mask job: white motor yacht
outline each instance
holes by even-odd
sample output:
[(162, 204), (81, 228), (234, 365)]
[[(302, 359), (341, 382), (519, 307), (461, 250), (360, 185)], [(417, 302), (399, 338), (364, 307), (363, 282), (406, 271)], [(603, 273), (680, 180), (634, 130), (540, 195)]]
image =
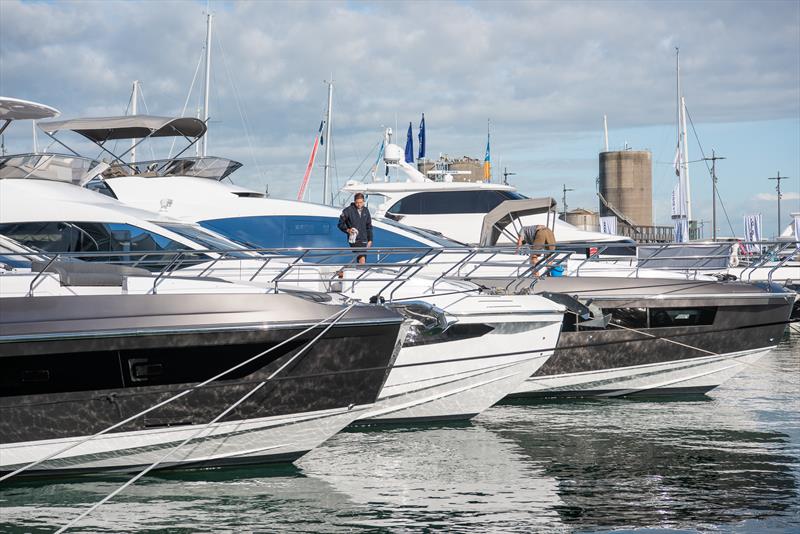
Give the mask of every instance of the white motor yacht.
[[(263, 289), (218, 279), (185, 276), (157, 277), (149, 269), (92, 262), (92, 255), (112, 248), (117, 257), (135, 253), (136, 246), (156, 246), (154, 262), (165, 262), (187, 248), (178, 234), (159, 235), (121, 221), (115, 228), (40, 218), (50, 199), (36, 190), (44, 185), (106, 198), (68, 183), (87, 175), (79, 158), (36, 154), (14, 159), (0, 173), (0, 216), (29, 212), (30, 216), (11, 225), (41, 248), (73, 250), (90, 257), (47, 255), (3, 237), (0, 241), (0, 472), (7, 476), (57, 474), (292, 461), (325, 441), (373, 406), (399, 349), (398, 337), (406, 320), (386, 307), (328, 302), (308, 296), (264, 293)], [(44, 105), (0, 97), (0, 119), (7, 121), (53, 116), (56, 112)], [(40, 171), (59, 182), (30, 179), (30, 171)], [(29, 178), (20, 180), (5, 177), (21, 172)], [(52, 209), (77, 204), (71, 198)]]
[[(321, 290), (365, 302), (391, 300), (403, 303), (395, 307), (416, 320), (382, 389), (379, 403), (359, 417), (360, 421), (407, 422), (471, 418), (503, 398), (546, 362), (556, 345), (563, 318), (564, 306), (535, 295), (493, 295), (482, 293), (475, 284), (398, 274), (398, 270), (385, 269), (366, 273), (353, 267), (306, 264), (285, 256), (262, 257), (186, 221), (178, 221), (163, 214), (176, 214), (176, 208), (184, 205), (178, 196), (159, 214), (124, 205), (111, 197), (70, 184), (29, 178), (0, 180), (0, 191), (4, 202), (0, 220), (0, 233), (51, 253), (67, 254), (85, 261), (101, 259), (148, 268), (165, 281), (177, 275), (220, 278), (271, 291)], [(204, 185), (221, 185), (205, 178), (181, 178), (183, 186), (196, 179), (199, 189), (189, 188), (204, 196)], [(31, 208), (22, 208), (20, 198), (35, 197), (43, 200)], [(182, 250), (180, 265), (171, 263), (178, 249)], [(140, 178), (148, 184), (157, 184), (157, 178)], [(234, 196), (234, 200), (265, 200)], [(113, 179), (105, 182), (111, 193)]]

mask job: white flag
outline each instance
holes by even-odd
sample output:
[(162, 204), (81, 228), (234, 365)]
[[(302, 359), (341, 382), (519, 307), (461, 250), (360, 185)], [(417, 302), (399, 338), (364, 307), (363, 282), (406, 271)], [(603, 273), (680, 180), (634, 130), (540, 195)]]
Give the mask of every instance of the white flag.
[(671, 200), (672, 216), (678, 216), (683, 214), (681, 198), (681, 190), (680, 183), (677, 183), (673, 188)]
[(600, 217), (600, 230), (602, 233), (616, 235), (617, 231), (617, 218), (614, 216), (607, 216), (603, 217)]
[(674, 219), (674, 242), (684, 243), (689, 241), (688, 221), (685, 219)]
[(793, 214), (793, 229), (794, 237), (796, 244), (796, 249), (800, 252), (800, 214)]
[(744, 229), (745, 233), (744, 238), (747, 243), (744, 246), (745, 251), (749, 253), (761, 253), (761, 246), (757, 243), (762, 240), (761, 230), (762, 226), (762, 216), (759, 212), (758, 214), (746, 215), (744, 217)]

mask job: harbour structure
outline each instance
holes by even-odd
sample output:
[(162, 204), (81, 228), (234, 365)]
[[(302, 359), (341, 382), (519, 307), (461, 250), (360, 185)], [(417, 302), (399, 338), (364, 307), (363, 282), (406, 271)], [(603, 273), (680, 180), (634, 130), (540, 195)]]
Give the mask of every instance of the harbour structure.
[[(616, 216), (618, 234), (630, 237), (640, 242), (671, 242), (674, 238), (674, 226), (654, 225), (652, 203), (652, 153), (647, 150), (607, 150), (599, 153), (598, 200), (600, 217)], [(696, 230), (694, 225), (690, 224), (690, 230)]]
[(600, 231), (599, 218), (599, 213), (583, 208), (577, 208), (566, 212), (565, 221), (579, 229), (587, 231), (598, 232)]
[(427, 177), (434, 181), (477, 182), (484, 182), (484, 161), (467, 156), (463, 156), (456, 158), (452, 158), (446, 155), (442, 155), (436, 160), (419, 160), (417, 165), (418, 170)]

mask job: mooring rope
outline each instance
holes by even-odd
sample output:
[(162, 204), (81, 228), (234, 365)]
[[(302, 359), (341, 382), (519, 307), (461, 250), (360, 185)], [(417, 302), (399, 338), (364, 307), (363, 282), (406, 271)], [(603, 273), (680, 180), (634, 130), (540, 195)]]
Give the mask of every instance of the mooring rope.
[(273, 351), (305, 334), (329, 320), (338, 320), (337, 316), (346, 314), (355, 304), (351, 304), (348, 308), (339, 311), (272, 347), (208, 379), (158, 403), (128, 418), (56, 451), (0, 477), (0, 482), (4, 481), (61, 454), (81, 445), (91, 440), (139, 418), (184, 396), (211, 383)]
[(303, 347), (285, 363), (234, 403), (228, 407), (216, 417), (187, 438), (140, 472), (75, 518), (66, 525), (57, 530), (56, 534), (64, 532), (89, 515), (98, 508), (161, 464), (185, 445), (199, 436), (263, 387), (269, 381), (295, 361), (333, 327), (356, 303), (352, 303), (334, 319), (314, 338)]

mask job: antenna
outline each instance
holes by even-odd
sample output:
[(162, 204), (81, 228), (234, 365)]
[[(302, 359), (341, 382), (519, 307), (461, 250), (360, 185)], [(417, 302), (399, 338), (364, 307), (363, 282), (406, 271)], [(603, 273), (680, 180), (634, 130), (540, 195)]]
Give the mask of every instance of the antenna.
[(780, 236), (781, 222), (781, 205), (782, 193), (780, 183), (781, 181), (790, 177), (785, 176), (781, 176), (779, 170), (776, 177), (769, 177), (768, 180), (777, 180), (776, 192), (777, 190), (777, 202), (778, 206), (777, 215), (777, 221), (778, 221), (776, 234)]
[(712, 161), (712, 167), (711, 171), (712, 175), (712, 240), (716, 242), (716, 197), (717, 193), (716, 189), (717, 179), (715, 169), (715, 164), (717, 160), (723, 160), (727, 158), (723, 157), (719, 157), (715, 155), (715, 151), (712, 148), (712, 158), (705, 157), (703, 160)]
[(323, 204), (333, 204), (332, 197), (329, 201), (329, 195), (328, 191), (329, 187), (330, 161), (331, 141), (330, 137), (331, 133), (332, 105), (333, 91), (333, 77), (331, 73), (330, 81), (326, 82), (328, 86), (328, 105), (326, 115), (326, 127), (325, 139), (326, 143), (325, 150), (325, 161), (323, 187)]
[[(210, 74), (211, 64), (211, 34), (212, 14), (208, 10), (207, 15), (206, 51), (205, 60), (205, 75), (204, 98), (203, 121), (208, 127), (209, 113)], [(208, 130), (206, 130), (201, 142), (201, 156), (205, 157), (207, 153)]]
[(566, 221), (567, 206), (566, 197), (566, 193), (574, 190), (575, 189), (567, 188), (565, 184), (562, 184), (562, 189), (563, 193), (562, 194), (563, 216), (563, 220)]
[(512, 176), (517, 174), (518, 173), (510, 172), (508, 171), (507, 167), (504, 168), (503, 177), (503, 183), (504, 185), (508, 185), (508, 176)]
[[(137, 115), (139, 81), (134, 79), (133, 83), (131, 96), (130, 107), (131, 115)], [(131, 139), (130, 160), (131, 163), (135, 163), (136, 159), (136, 151), (137, 139)]]

